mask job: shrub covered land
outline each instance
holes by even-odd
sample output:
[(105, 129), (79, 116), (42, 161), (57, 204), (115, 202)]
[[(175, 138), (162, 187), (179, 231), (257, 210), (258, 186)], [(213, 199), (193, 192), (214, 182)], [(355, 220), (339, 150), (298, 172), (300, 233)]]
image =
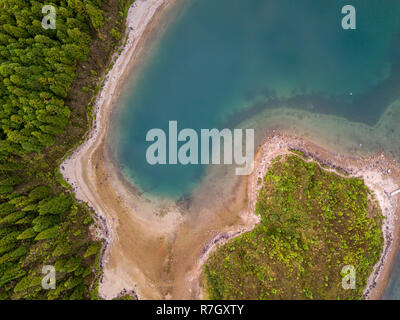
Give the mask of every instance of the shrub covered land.
[[(124, 25), (127, 9), (133, 0), (0, 0), (0, 299), (67, 299), (96, 298), (99, 269), (98, 260), (102, 243), (91, 240), (88, 229), (93, 222), (90, 211), (83, 205), (78, 204), (67, 189), (68, 185), (59, 175), (58, 166), (63, 156), (81, 141), (88, 127), (94, 96), (99, 89), (102, 75), (110, 62), (113, 51), (119, 42)], [(54, 265), (57, 272), (56, 290), (45, 290), (41, 289), (42, 269), (43, 265)], [(46, 4), (56, 7), (56, 30), (42, 28), (42, 7)]]
[[(256, 205), (256, 213), (261, 216), (261, 223), (255, 229), (227, 242), (212, 253), (204, 268), (205, 284), (208, 296), (213, 299), (360, 299), (367, 284), (367, 280), (379, 258), (383, 246), (382, 215), (379, 206), (362, 180), (355, 178), (345, 178), (323, 169), (315, 162), (306, 162), (296, 155), (276, 158), (265, 176)], [(343, 290), (341, 269), (347, 265), (353, 265), (356, 270), (356, 289)]]

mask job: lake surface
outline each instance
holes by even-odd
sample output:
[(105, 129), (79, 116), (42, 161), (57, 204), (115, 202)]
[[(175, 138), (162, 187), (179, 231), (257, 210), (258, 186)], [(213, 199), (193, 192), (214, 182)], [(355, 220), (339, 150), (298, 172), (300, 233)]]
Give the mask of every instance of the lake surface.
[[(176, 7), (179, 13), (174, 14), (162, 36), (146, 55), (146, 61), (139, 72), (126, 84), (123, 95), (112, 120), (111, 147), (113, 155), (125, 177), (144, 192), (158, 196), (177, 198), (190, 194), (200, 182), (206, 170), (205, 165), (149, 165), (146, 160), (146, 150), (151, 143), (146, 141), (146, 133), (152, 128), (161, 128), (168, 134), (168, 121), (178, 120), (178, 129), (191, 128), (196, 130), (227, 127), (231, 129), (247, 118), (269, 108), (279, 108), (283, 106), (339, 116), (349, 120), (373, 126), (390, 104), (400, 97), (400, 0), (357, 0), (347, 1), (297, 0), (189, 0)], [(350, 3), (356, 8), (357, 30), (343, 30), (341, 23), (343, 16), (342, 7)]]

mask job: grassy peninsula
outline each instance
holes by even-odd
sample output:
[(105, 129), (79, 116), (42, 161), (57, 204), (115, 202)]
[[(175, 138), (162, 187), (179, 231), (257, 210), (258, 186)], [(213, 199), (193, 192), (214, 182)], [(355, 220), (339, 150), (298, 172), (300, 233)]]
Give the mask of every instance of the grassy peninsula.
[[(256, 213), (261, 216), (261, 222), (251, 231), (243, 234), (218, 247), (210, 256), (204, 267), (205, 288), (208, 298), (215, 299), (360, 299), (367, 284), (367, 280), (379, 258), (383, 246), (382, 217), (381, 210), (370, 191), (361, 179), (344, 177), (321, 167), (317, 162), (305, 161), (298, 155), (278, 156), (273, 162), (263, 180), (259, 179), (258, 183), (262, 184), (255, 208)], [(348, 264), (356, 268), (356, 288), (345, 290), (342, 286), (342, 268)]]

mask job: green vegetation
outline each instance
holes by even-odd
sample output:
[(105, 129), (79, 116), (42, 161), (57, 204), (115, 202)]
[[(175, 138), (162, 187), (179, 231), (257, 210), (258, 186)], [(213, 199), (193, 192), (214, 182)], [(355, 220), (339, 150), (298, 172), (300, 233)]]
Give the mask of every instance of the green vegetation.
[[(229, 241), (212, 253), (205, 267), (205, 284), (209, 297), (213, 299), (360, 299), (374, 265), (378, 262), (383, 245), (382, 216), (380, 209), (370, 192), (359, 178), (344, 178), (334, 173), (324, 170), (315, 162), (306, 162), (295, 155), (276, 158), (265, 176), (256, 206), (256, 211), (261, 217), (261, 222), (254, 230)], [(346, 264), (356, 267), (356, 289), (343, 290), (341, 270)]]
[[(111, 62), (111, 58), (123, 30), (128, 7), (133, 1), (127, 0), (0, 0), (0, 299), (68, 299), (97, 298), (97, 285), (100, 271), (98, 265), (102, 243), (91, 240), (89, 229), (93, 221), (91, 214), (85, 205), (78, 204), (71, 193), (68, 183), (63, 180), (58, 170), (58, 165), (67, 152), (81, 142), (89, 127), (93, 101), (99, 87), (99, 77), (104, 74)], [(57, 290), (43, 290), (40, 285), (42, 277), (41, 270), (44, 265), (55, 265), (57, 273)], [(43, 5), (53, 5), (56, 9), (56, 30), (41, 28)]]

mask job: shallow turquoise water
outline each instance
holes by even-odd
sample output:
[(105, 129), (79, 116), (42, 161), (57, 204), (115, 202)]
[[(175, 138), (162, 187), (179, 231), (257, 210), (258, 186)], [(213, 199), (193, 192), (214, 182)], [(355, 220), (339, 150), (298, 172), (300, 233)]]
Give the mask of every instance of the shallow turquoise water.
[[(386, 0), (383, 5), (381, 0), (351, 0), (357, 11), (357, 30), (345, 30), (341, 29), (341, 9), (349, 1), (295, 0), (188, 0), (181, 10), (168, 25), (163, 37), (152, 51), (147, 62), (131, 84), (127, 84), (113, 120), (111, 144), (113, 155), (125, 176), (141, 189), (152, 194), (177, 198), (189, 194), (198, 184), (205, 172), (205, 165), (164, 165), (151, 166), (146, 161), (146, 150), (150, 143), (145, 141), (146, 133), (153, 128), (160, 128), (168, 132), (168, 120), (178, 120), (178, 129), (189, 128), (195, 129), (231, 127), (267, 108), (278, 108), (283, 105), (342, 116), (348, 119), (374, 125), (389, 104), (400, 96), (400, 0)], [(400, 297), (392, 292), (400, 292), (399, 284), (387, 296)], [(394, 274), (393, 283), (400, 283)]]

